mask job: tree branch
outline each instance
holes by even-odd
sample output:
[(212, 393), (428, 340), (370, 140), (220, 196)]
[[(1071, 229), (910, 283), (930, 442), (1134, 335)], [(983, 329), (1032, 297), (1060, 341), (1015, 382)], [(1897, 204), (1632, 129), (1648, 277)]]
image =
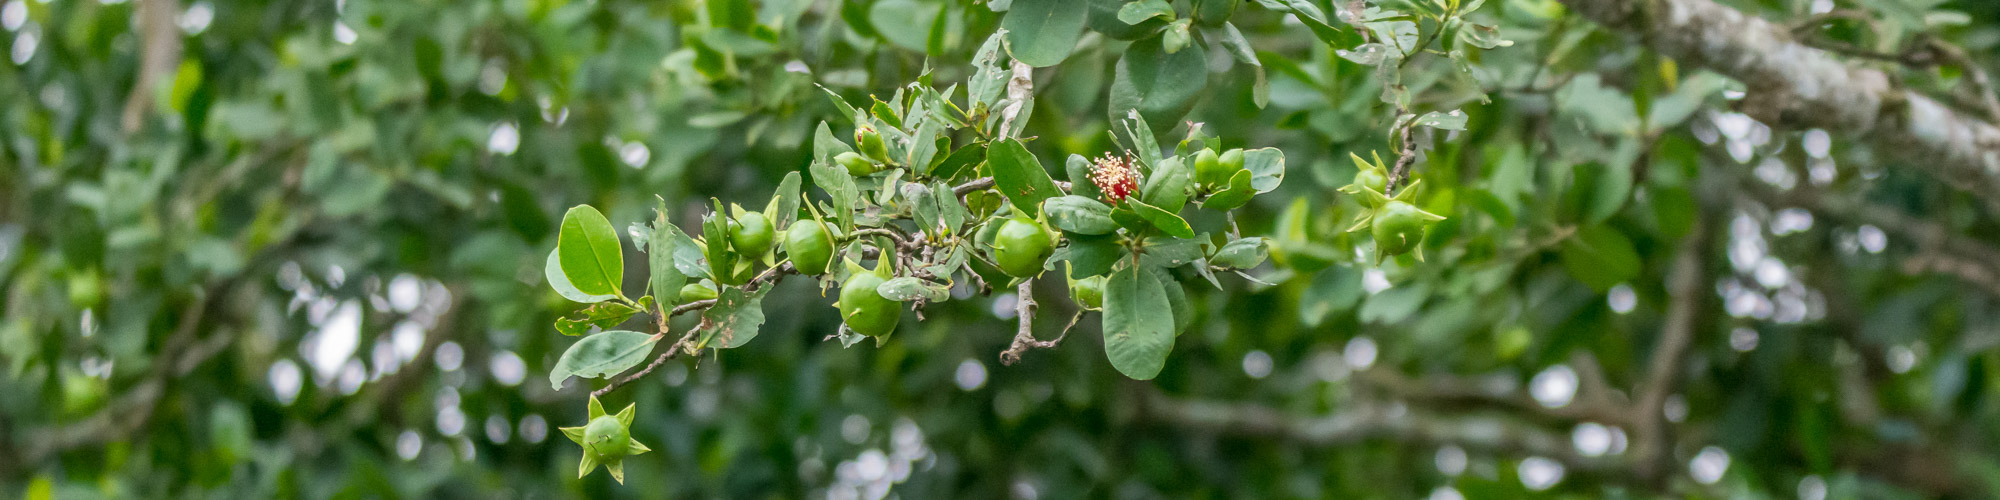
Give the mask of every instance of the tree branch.
[(1296, 416), (1261, 405), (1193, 400), (1176, 400), (1148, 387), (1139, 395), (1136, 419), (1201, 432), (1271, 439), (1317, 447), (1347, 446), (1371, 440), (1382, 440), (1458, 446), (1482, 452), (1549, 457), (1572, 469), (1612, 475), (1622, 474), (1624, 470), (1616, 458), (1582, 456), (1565, 433), (1554, 432), (1505, 418), (1490, 416), (1445, 417), (1387, 405), (1366, 405), (1317, 416)]
[(1634, 426), (1633, 454), (1638, 475), (1648, 481), (1660, 481), (1673, 466), (1672, 447), (1669, 425), (1664, 414), (1665, 403), (1676, 387), (1708, 296), (1709, 271), (1708, 250), (1710, 235), (1706, 210), (1698, 210), (1689, 233), (1682, 241), (1666, 282), (1670, 299), (1658, 340), (1653, 348), (1645, 376), (1635, 389), (1636, 399), (1630, 419)]
[[(701, 330), (697, 327), (684, 334), (670, 345), (667, 351), (663, 352), (639, 371), (618, 379), (607, 385), (591, 392), (591, 397), (600, 397), (650, 374), (667, 361), (683, 354), (692, 354), (698, 352), (691, 344)], [(774, 283), (791, 274), (796, 274), (796, 269), (789, 261), (768, 269), (745, 283), (742, 287), (745, 292), (753, 291), (766, 284)], [(668, 313), (669, 317), (711, 307), (717, 303), (717, 299), (704, 299), (677, 306)], [(666, 331), (662, 330), (657, 335), (666, 335)], [(660, 323), (666, 323), (663, 318)]]
[(1677, 60), (1684, 68), (1706, 68), (1746, 83), (1748, 90), (1743, 106), (1744, 112), (1768, 124), (1784, 128), (1817, 128), (1870, 141), (1878, 154), (1927, 171), (1931, 175), (1988, 200), (1989, 207), (2000, 211), (2000, 129), (1985, 121), (1959, 113), (1933, 99), (1901, 87), (1880, 70), (1846, 64), (1828, 52), (1801, 44), (1783, 27), (1707, 0), (1561, 0), (1565, 5), (1615, 33), (1627, 33), (1663, 55)]
[(1002, 364), (1010, 366), (1018, 362), (1023, 354), (1030, 349), (1044, 349), (1056, 347), (1081, 318), (1083, 311), (1078, 311), (1056, 338), (1047, 341), (1037, 340), (1032, 332), (1033, 315), (1037, 306), (1032, 297), (1032, 289), (1033, 279), (1026, 279), (1019, 286), (1016, 308), (1018, 322), (1018, 330), (1009, 348), (998, 354)]

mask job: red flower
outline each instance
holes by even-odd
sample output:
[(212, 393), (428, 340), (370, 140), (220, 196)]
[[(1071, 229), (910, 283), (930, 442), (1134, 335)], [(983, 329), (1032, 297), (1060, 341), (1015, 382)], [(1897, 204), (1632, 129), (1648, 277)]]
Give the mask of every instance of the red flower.
[(1136, 161), (1128, 158), (1120, 158), (1107, 154), (1095, 161), (1090, 179), (1102, 192), (1108, 202), (1115, 205), (1121, 202), (1128, 196), (1139, 189), (1139, 173), (1136, 168)]

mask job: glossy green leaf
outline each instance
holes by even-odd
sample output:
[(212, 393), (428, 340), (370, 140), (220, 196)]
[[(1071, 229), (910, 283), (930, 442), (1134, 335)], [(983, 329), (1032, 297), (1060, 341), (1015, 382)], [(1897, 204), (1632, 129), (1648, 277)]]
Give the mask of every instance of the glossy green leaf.
[(606, 294), (596, 295), (585, 293), (575, 288), (561, 270), (559, 258), (559, 250), (551, 250), (545, 264), (545, 279), (558, 294), (571, 301), (583, 303), (595, 303), (615, 299), (615, 295)]
[(1061, 191), (1055, 184), (1038, 160), (1025, 146), (1015, 139), (1006, 138), (990, 144), (987, 153), (987, 161), (993, 173), (995, 185), (1016, 209), (1031, 216), (1039, 213), (1041, 203), (1048, 198), (1061, 195)]
[(1015, 59), (1034, 67), (1052, 66), (1065, 60), (1080, 39), (1088, 11), (1088, 2), (1072, 0), (1014, 0), (1000, 26), (1007, 31), (1006, 39), (1009, 52)]
[(1136, 42), (1128, 47), (1115, 66), (1113, 81), (1110, 88), (1109, 117), (1114, 121), (1123, 118), (1127, 111), (1136, 109), (1156, 131), (1171, 129), (1193, 108), (1206, 85), (1208, 74), (1205, 51), (1199, 43), (1172, 54), (1164, 52), (1162, 37), (1157, 36)]
[(620, 293), (623, 275), (622, 251), (619, 237), (610, 222), (596, 209), (587, 205), (579, 205), (570, 209), (565, 215), (560, 229), (557, 250), (562, 271), (576, 290), (588, 295), (616, 295)]
[(1161, 283), (1156, 275), (1133, 266), (1126, 266), (1112, 274), (1107, 280), (1103, 308), (1102, 329), (1107, 357), (1111, 365), (1121, 373), (1133, 379), (1149, 380), (1157, 376), (1162, 369), (1174, 343), (1175, 320), (1173, 314), (1160, 314), (1172, 308)]
[(1244, 151), (1244, 164), (1245, 170), (1253, 174), (1251, 185), (1259, 194), (1269, 192), (1278, 188), (1282, 182), (1286, 173), (1285, 156), (1281, 151), (1275, 148), (1258, 148)]
[(1051, 198), (1045, 202), (1043, 209), (1047, 214), (1050, 223), (1059, 229), (1074, 233), (1088, 235), (1098, 235), (1109, 234), (1117, 229), (1117, 225), (1110, 218), (1111, 207), (1099, 201), (1074, 195)]
[(1142, 218), (1149, 222), (1152, 226), (1170, 235), (1180, 238), (1191, 238), (1195, 235), (1190, 225), (1183, 219), (1177, 215), (1160, 208), (1149, 205), (1137, 200), (1128, 199), (1126, 203)]

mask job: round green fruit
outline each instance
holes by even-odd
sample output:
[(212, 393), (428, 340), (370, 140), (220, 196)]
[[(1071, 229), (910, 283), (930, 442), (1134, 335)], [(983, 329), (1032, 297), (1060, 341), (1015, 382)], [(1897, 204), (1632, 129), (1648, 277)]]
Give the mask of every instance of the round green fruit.
[(1378, 253), (1388, 256), (1401, 255), (1417, 247), (1424, 237), (1424, 231), (1428, 222), (1417, 207), (1404, 201), (1391, 200), (1382, 207), (1373, 220), (1371, 230), (1376, 242)]
[(739, 216), (732, 224), (732, 231), (730, 235), (731, 245), (739, 254), (753, 258), (763, 254), (770, 249), (775, 236), (775, 232), (771, 220), (762, 213), (751, 211)]
[(591, 420), (585, 428), (583, 446), (590, 452), (604, 458), (622, 457), (629, 453), (631, 440), (629, 430), (613, 415), (604, 415)]
[(854, 331), (867, 335), (880, 337), (894, 331), (900, 319), (902, 311), (900, 303), (881, 296), (876, 288), (887, 280), (871, 272), (855, 272), (841, 287), (838, 302), (838, 308), (847, 326)]
[(1358, 170), (1354, 177), (1353, 184), (1367, 187), (1381, 194), (1386, 188), (1387, 179), (1382, 173), (1374, 169)]
[[(1194, 166), (1198, 183), (1211, 186), (1223, 186), (1228, 184), (1230, 177), (1234, 175), (1235, 171), (1226, 169), (1215, 151), (1207, 149), (1203, 149), (1194, 155)], [(1240, 171), (1241, 161), (1236, 164)]]
[(1072, 297), (1077, 303), (1086, 309), (1101, 309), (1106, 278), (1102, 276), (1095, 276), (1087, 278), (1070, 281)]
[(1054, 243), (1048, 233), (1037, 223), (1017, 218), (1008, 220), (1002, 224), (996, 233), (992, 244), (994, 261), (1004, 272), (1011, 276), (1026, 278), (1038, 275), (1043, 271), (1046, 260), (1053, 253)]
[(828, 271), (834, 251), (835, 241), (824, 223), (817, 220), (800, 220), (790, 226), (787, 231), (784, 245), (787, 253), (795, 268), (805, 274), (815, 276), (824, 274)]
[(1243, 170), (1245, 165), (1244, 151), (1239, 148), (1234, 148), (1226, 151), (1220, 154), (1218, 160), (1220, 168), (1229, 175), (1233, 176), (1235, 172)]
[(855, 152), (844, 152), (839, 154), (834, 158), (835, 162), (845, 168), (850, 175), (857, 176), (865, 176), (882, 170), (880, 165)]

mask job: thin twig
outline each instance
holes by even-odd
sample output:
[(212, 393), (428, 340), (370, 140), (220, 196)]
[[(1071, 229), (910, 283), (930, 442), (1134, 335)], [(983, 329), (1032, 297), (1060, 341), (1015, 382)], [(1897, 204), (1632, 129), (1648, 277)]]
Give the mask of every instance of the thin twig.
[[(678, 339), (644, 368), (591, 392), (591, 397), (600, 397), (651, 373), (668, 360), (682, 354), (698, 352), (689, 345), (702, 330), (698, 327), (689, 331)], [(741, 288), (747, 292), (756, 290), (763, 285), (776, 282), (786, 276), (797, 273), (793, 263), (785, 262), (761, 273), (744, 284)], [(672, 309), (668, 316), (676, 316), (698, 310), (704, 310), (715, 305), (719, 299), (704, 299), (683, 304)], [(655, 335), (664, 335), (668, 333), (664, 329)], [(665, 325), (666, 319), (660, 319), (660, 323)]]
[(1415, 161), (1417, 154), (1417, 147), (1413, 139), (1415, 123), (1405, 124), (1400, 132), (1401, 152), (1385, 184), (1384, 195), (1393, 195), (1395, 190), (1402, 185), (1408, 174), (1408, 169)]

